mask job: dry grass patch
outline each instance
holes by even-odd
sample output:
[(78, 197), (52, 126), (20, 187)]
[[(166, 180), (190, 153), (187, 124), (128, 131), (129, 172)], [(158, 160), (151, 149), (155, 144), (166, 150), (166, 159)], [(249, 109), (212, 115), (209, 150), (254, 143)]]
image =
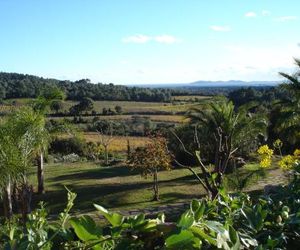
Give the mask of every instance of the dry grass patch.
[[(131, 147), (132, 148), (143, 147), (150, 140), (146, 137), (142, 137), (124, 136), (113, 136), (113, 139), (111, 143), (108, 147), (110, 151), (117, 152), (125, 152), (127, 149), (127, 141), (128, 139)], [(83, 134), (85, 141), (92, 142), (100, 142), (101, 137), (98, 133), (94, 132), (87, 132)], [(106, 137), (105, 134), (104, 137)]]

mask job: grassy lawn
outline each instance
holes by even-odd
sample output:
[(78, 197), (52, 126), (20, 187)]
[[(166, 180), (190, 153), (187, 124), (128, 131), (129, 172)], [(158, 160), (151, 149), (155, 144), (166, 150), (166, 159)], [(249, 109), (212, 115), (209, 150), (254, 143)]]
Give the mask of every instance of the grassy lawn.
[[(151, 176), (147, 179), (142, 178), (137, 172), (133, 172), (126, 167), (103, 167), (96, 163), (90, 162), (84, 163), (71, 163), (46, 165), (45, 177), (46, 189), (46, 195), (34, 195), (34, 202), (41, 200), (46, 201), (52, 214), (63, 210), (66, 200), (66, 193), (65, 186), (77, 193), (77, 200), (74, 209), (75, 213), (81, 213), (94, 211), (92, 204), (96, 203), (114, 210), (126, 210), (139, 209), (151, 206), (155, 206), (172, 203), (176, 203), (184, 201), (188, 201), (203, 194), (203, 190), (188, 170), (184, 169), (178, 169), (170, 171), (159, 172), (161, 202), (151, 202), (152, 194), (152, 181)], [(31, 182), (35, 183), (34, 168), (31, 177)]]
[[(64, 208), (66, 200), (66, 191), (64, 185), (78, 194), (73, 212), (77, 214), (82, 213), (89, 213), (94, 211), (92, 204), (96, 203), (112, 210), (117, 210), (128, 211), (177, 203), (182, 202), (188, 202), (195, 198), (199, 198), (205, 193), (203, 189), (188, 170), (184, 169), (174, 169), (170, 171), (163, 171), (159, 173), (160, 186), (160, 194), (161, 200), (158, 202), (151, 201), (152, 195), (152, 178), (144, 179), (136, 172), (133, 172), (126, 167), (121, 166), (105, 167), (93, 162), (85, 162), (81, 163), (74, 163), (54, 164), (46, 165), (45, 177), (46, 189), (46, 194), (42, 195), (34, 195), (33, 201), (35, 205), (40, 199), (46, 201), (52, 214), (60, 211)], [(254, 178), (246, 191), (255, 191), (263, 189), (264, 185), (271, 184), (275, 185), (286, 181), (282, 171), (277, 168), (272, 168), (267, 171), (265, 178), (256, 180)], [(249, 171), (257, 169), (258, 165), (251, 164), (241, 171)], [(31, 182), (36, 186), (35, 174), (32, 168)]]

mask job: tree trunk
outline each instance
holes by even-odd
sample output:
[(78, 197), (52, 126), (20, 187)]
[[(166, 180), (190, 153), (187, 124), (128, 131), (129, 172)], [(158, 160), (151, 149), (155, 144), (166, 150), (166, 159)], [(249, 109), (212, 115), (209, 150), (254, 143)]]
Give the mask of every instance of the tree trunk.
[(44, 164), (43, 153), (41, 153), (38, 159), (37, 173), (38, 183), (38, 192), (39, 194), (43, 194), (45, 192), (44, 187)]
[(157, 168), (154, 169), (153, 178), (153, 186), (154, 194), (153, 201), (159, 201), (159, 196), (158, 181), (158, 177)]
[(33, 192), (32, 186), (28, 185), (27, 181), (26, 181), (21, 185), (20, 190), (20, 196), (21, 210), (23, 225), (24, 227), (26, 224), (27, 216), (30, 212), (31, 214), (31, 208), (32, 190)]
[(218, 189), (214, 189), (214, 191), (213, 189), (210, 195), (210, 200), (213, 200), (218, 197), (219, 191)]
[(11, 187), (11, 181), (9, 180), (6, 186), (3, 191), (3, 199), (4, 213), (5, 217), (9, 219), (11, 218), (13, 214), (12, 209), (12, 204)]
[(105, 165), (108, 165), (108, 146), (104, 146), (105, 152)]
[(127, 139), (127, 160), (129, 161), (130, 160), (131, 152), (131, 147), (129, 139)]

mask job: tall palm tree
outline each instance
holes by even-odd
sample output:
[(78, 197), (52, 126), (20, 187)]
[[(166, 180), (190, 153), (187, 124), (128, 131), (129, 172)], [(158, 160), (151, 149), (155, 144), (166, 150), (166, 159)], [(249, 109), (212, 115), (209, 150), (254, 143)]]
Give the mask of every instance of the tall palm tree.
[(46, 150), (49, 142), (50, 137), (48, 132), (45, 127), (46, 121), (45, 116), (40, 112), (36, 112), (30, 107), (24, 107), (17, 111), (16, 115), (14, 117), (14, 124), (12, 124), (14, 131), (19, 131), (19, 133), (26, 133), (26, 131), (30, 131), (31, 135), (34, 139), (32, 143), (32, 146), (35, 150), (32, 152), (35, 156), (38, 155), (38, 169), (37, 173), (38, 181), (38, 192), (43, 194), (44, 190), (44, 173), (43, 154)]
[(290, 142), (295, 143), (297, 138), (299, 138), (300, 124), (300, 60), (295, 58), (295, 62), (297, 69), (294, 74), (291, 75), (281, 72), (279, 74), (286, 79), (286, 83), (279, 85), (283, 88), (287, 90), (290, 94), (290, 98), (280, 103), (281, 104), (281, 108), (279, 116), (277, 120), (276, 127), (277, 132), (281, 132), (288, 138)]
[[(213, 163), (214, 167), (213, 174), (214, 172), (213, 183), (209, 180), (210, 176), (208, 169), (201, 163), (202, 170), (205, 181), (206, 189), (213, 198), (218, 194), (218, 190), (222, 184), (223, 176), (226, 171), (229, 162), (240, 149), (248, 143), (256, 138), (260, 134), (264, 136), (267, 124), (266, 120), (262, 116), (250, 114), (249, 110), (253, 105), (242, 106), (236, 111), (233, 103), (226, 100), (221, 100), (209, 104), (205, 109), (195, 108), (191, 109), (187, 114), (191, 124), (198, 130), (202, 130), (206, 131), (208, 140), (206, 143), (212, 144), (214, 151), (214, 159)], [(197, 155), (200, 161), (200, 154), (198, 151)], [(201, 151), (200, 144), (198, 142), (199, 151)], [(195, 139), (199, 142), (199, 138)]]
[(42, 194), (45, 192), (44, 185), (44, 154), (49, 144), (50, 137), (45, 127), (45, 118), (46, 114), (49, 110), (52, 104), (58, 101), (64, 100), (65, 96), (64, 92), (60, 89), (56, 86), (52, 87), (47, 87), (41, 94), (32, 104), (32, 106), (37, 115), (34, 120), (37, 126), (37, 130), (41, 137), (36, 141), (36, 151), (38, 156), (37, 159), (37, 169), (38, 189), (38, 193)]

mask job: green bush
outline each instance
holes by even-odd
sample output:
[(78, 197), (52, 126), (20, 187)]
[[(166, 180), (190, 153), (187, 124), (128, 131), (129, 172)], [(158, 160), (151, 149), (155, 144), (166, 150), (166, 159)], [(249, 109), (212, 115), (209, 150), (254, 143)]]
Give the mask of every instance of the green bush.
[(50, 146), (49, 151), (51, 154), (55, 154), (68, 155), (74, 153), (80, 156), (86, 156), (87, 150), (87, 144), (84, 140), (77, 137), (73, 137), (71, 138), (57, 138), (51, 142)]

